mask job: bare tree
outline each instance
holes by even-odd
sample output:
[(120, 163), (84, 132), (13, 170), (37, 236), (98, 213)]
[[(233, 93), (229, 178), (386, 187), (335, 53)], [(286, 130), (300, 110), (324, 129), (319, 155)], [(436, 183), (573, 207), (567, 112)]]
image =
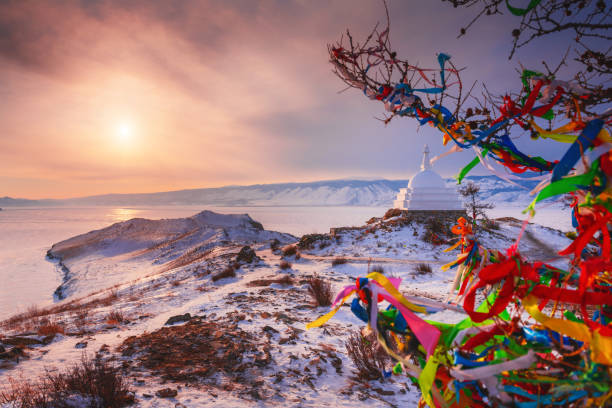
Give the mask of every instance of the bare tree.
[(454, 7), (475, 8), (477, 13), (470, 22), (460, 29), (458, 37), (465, 35), (472, 25), (482, 17), (506, 13), (516, 16), (517, 26), (509, 34), (512, 38), (512, 46), (508, 59), (513, 58), (518, 49), (532, 42), (548, 36), (570, 31), (574, 36), (574, 43), (568, 45), (568, 51), (555, 68), (551, 68), (546, 61), (541, 61), (549, 77), (555, 75), (562, 65), (566, 65), (569, 56), (583, 67), (574, 75), (574, 80), (591, 93), (587, 105), (601, 105), (611, 102), (612, 92), (609, 86), (612, 69), (611, 43), (612, 37), (612, 7), (609, 2), (602, 0), (533, 0), (524, 8), (511, 6), (517, 1), (499, 0), (450, 0)]
[(487, 219), (485, 210), (494, 208), (494, 204), (485, 202), (483, 202), (480, 196), (480, 187), (474, 183), (470, 181), (458, 189), (459, 193), (466, 199), (464, 206), (466, 210), (471, 217), (475, 226), (478, 219), (480, 218)]
[[(448, 55), (441, 53), (437, 56), (438, 67), (423, 68), (399, 56), (391, 44), (389, 14), (385, 3), (386, 25), (377, 24), (363, 42), (356, 40), (349, 30), (335, 43), (328, 45), (330, 61), (334, 66), (334, 73), (349, 87), (358, 89), (371, 99), (381, 101), (384, 105), (386, 113), (381, 120), (387, 123), (398, 115), (417, 118), (421, 124), (431, 122), (435, 125), (441, 123), (452, 130), (456, 141), (464, 142), (462, 135), (472, 136), (473, 131), (499, 123), (499, 117), (506, 117), (524, 105), (535, 89), (548, 96), (545, 100), (555, 101), (546, 112), (536, 112), (538, 116), (548, 119), (553, 116), (575, 118), (581, 113), (606, 120), (612, 115), (612, 109), (607, 109), (612, 101), (612, 92), (609, 86), (612, 67), (610, 48), (600, 50), (582, 40), (586, 38), (597, 39), (596, 44), (606, 43), (609, 48), (610, 14), (612, 7), (602, 6), (600, 1), (535, 0), (539, 5), (528, 10), (521, 18), (519, 28), (513, 31), (514, 41), (511, 57), (516, 49), (537, 38), (571, 29), (576, 30), (578, 45), (583, 50), (574, 57), (585, 67), (576, 73), (572, 83), (556, 80), (556, 75), (569, 56), (567, 53), (556, 66), (543, 61), (543, 71), (524, 69), (521, 78), (523, 85), (518, 92), (494, 96), (483, 83), (481, 89), (476, 89), (476, 82), (467, 88), (460, 79), (463, 68), (456, 67)], [(482, 10), (471, 23), (461, 29), (461, 36), (481, 15), (501, 13), (500, 7), (507, 4), (502, 0), (452, 0), (456, 7), (483, 6)], [(515, 126), (522, 131), (529, 127), (524, 120), (512, 120), (499, 126), (494, 130), (509, 134)], [(570, 24), (559, 14), (567, 15), (567, 9), (576, 21)], [(437, 111), (437, 115), (431, 115), (432, 107)], [(526, 35), (525, 41), (518, 41)]]

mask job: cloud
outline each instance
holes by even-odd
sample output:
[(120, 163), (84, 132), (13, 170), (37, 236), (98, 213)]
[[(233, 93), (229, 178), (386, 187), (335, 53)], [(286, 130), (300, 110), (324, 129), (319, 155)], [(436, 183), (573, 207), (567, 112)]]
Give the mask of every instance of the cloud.
[[(412, 120), (399, 120), (386, 127), (373, 118), (382, 114), (382, 107), (352, 90), (339, 94), (342, 84), (331, 72), (325, 45), (338, 39), (347, 26), (361, 39), (384, 14), (380, 1), (328, 0), (184, 0), (179, 2), (144, 0), (67, 0), (52, 2), (0, 1), (0, 141), (0, 174), (39, 180), (23, 183), (31, 196), (40, 196), (44, 180), (53, 180), (64, 195), (148, 191), (216, 185), (342, 177), (355, 174), (405, 177), (418, 167), (423, 143), (429, 143), (435, 153), (442, 152), (439, 134), (426, 128), (417, 132)], [(425, 66), (435, 66), (436, 52), (449, 52), (459, 66), (467, 66), (466, 82), (483, 81), (502, 92), (518, 85), (513, 64), (507, 64), (513, 20), (507, 16), (485, 19), (463, 39), (456, 39), (459, 28), (472, 18), (472, 10), (458, 10), (443, 2), (390, 0), (392, 39), (398, 51)], [(132, 145), (121, 145), (115, 139), (117, 126), (127, 120), (136, 128)], [(542, 55), (551, 56), (560, 46), (521, 52), (523, 62), (538, 62)], [(441, 161), (437, 166), (442, 174), (454, 174), (457, 163)], [(5, 180), (0, 180), (0, 195), (10, 194), (16, 183)], [(465, 156), (455, 156), (460, 162), (471, 159)]]

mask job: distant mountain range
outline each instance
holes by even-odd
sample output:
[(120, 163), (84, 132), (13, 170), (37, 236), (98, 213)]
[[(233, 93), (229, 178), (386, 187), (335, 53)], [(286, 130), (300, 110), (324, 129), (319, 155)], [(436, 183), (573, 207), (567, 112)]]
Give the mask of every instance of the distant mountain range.
[[(382, 180), (337, 180), (300, 183), (262, 184), (246, 186), (229, 186), (217, 188), (206, 188), (142, 194), (110, 194), (60, 200), (50, 199), (37, 200), (17, 199), (8, 197), (0, 198), (0, 207), (47, 206), (119, 206), (188, 205), (231, 206), (373, 206), (390, 207), (399, 189), (407, 186), (409, 180)], [(470, 176), (463, 182), (472, 181), (481, 187), (482, 198), (498, 205), (524, 206), (534, 198), (525, 194), (537, 184), (533, 182), (519, 182), (524, 188), (512, 185), (494, 176)], [(450, 178), (446, 180), (448, 187), (456, 186), (455, 180)]]

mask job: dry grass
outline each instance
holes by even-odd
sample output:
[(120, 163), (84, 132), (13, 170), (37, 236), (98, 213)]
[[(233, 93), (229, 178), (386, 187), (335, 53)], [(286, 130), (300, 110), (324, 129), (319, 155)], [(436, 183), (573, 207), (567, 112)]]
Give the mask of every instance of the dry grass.
[(336, 266), (338, 265), (345, 264), (347, 263), (347, 259), (343, 257), (336, 257), (332, 262), (332, 266)]
[(64, 325), (58, 322), (54, 321), (50, 321), (47, 319), (43, 319), (40, 326), (38, 327), (37, 332), (39, 335), (46, 336), (58, 334), (65, 334), (65, 329)]
[[(59, 305), (46, 308), (30, 307), (23, 313), (15, 315), (1, 322), (0, 327), (7, 330), (14, 330), (23, 329), (28, 330), (36, 327), (39, 323), (39, 319), (70, 312), (83, 313), (87, 310), (100, 306), (110, 306), (120, 298), (116, 289), (110, 290), (106, 289), (102, 291), (98, 291), (78, 299)], [(110, 292), (107, 295), (95, 298), (86, 302), (82, 302), (87, 298), (101, 294), (106, 291)]]
[(376, 273), (384, 274), (384, 270), (383, 266), (379, 265), (375, 265), (371, 268), (370, 272), (378, 272)]
[(274, 238), (270, 243), (270, 248), (272, 252), (276, 252), (279, 248), (280, 244), (280, 242), (278, 239)]
[(292, 266), (293, 265), (289, 262), (288, 261), (282, 260), (279, 265), (279, 268), (283, 270), (290, 269)]
[(425, 263), (420, 263), (414, 266), (414, 274), (419, 275), (431, 275), (432, 273), (432, 269), (430, 265)]
[(298, 252), (297, 247), (294, 245), (290, 245), (285, 247), (282, 249), (282, 256), (284, 257), (296, 255)]
[(333, 296), (330, 283), (322, 279), (317, 276), (313, 276), (308, 281), (308, 292), (311, 296), (315, 305), (318, 306), (330, 306), (333, 300)]
[(358, 378), (365, 381), (378, 380), (384, 380), (383, 370), (385, 369), (385, 365), (390, 361), (389, 357), (379, 345), (373, 334), (366, 336), (357, 331), (352, 333), (345, 343), (348, 355), (355, 365), (356, 369), (356, 374)]
[(236, 387), (235, 391), (247, 393), (256, 388), (261, 388), (261, 383), (254, 384), (263, 378), (261, 370), (273, 361), (265, 337), (244, 331), (226, 321), (204, 321), (194, 318), (182, 325), (163, 327), (157, 331), (127, 338), (120, 347), (123, 356), (129, 357), (130, 368), (141, 374), (143, 368), (151, 372), (154, 376), (179, 383), (188, 383), (218, 387), (227, 390)]
[(395, 217), (402, 215), (402, 211), (401, 209), (397, 209), (393, 208), (395, 209), (390, 209), (384, 214), (383, 219), (384, 220), (386, 220), (390, 218)]
[(0, 404), (6, 404), (15, 408), (64, 408), (77, 406), (75, 397), (83, 398), (78, 404), (94, 408), (115, 408), (127, 406), (134, 402), (134, 398), (118, 368), (114, 368), (110, 364), (99, 359), (89, 359), (84, 355), (80, 362), (75, 364), (66, 371), (53, 373), (48, 371), (36, 381), (10, 380), (8, 387), (0, 391)]
[(222, 271), (215, 274), (211, 277), (212, 281), (215, 282), (221, 279), (227, 278), (230, 277), (235, 277), (236, 275), (236, 270), (234, 266), (233, 265), (229, 265), (223, 270)]
[(106, 316), (105, 320), (107, 324), (116, 325), (122, 324), (127, 322), (128, 321), (126, 317), (123, 313), (123, 312), (119, 310), (116, 310), (111, 312)]
[(246, 285), (250, 287), (255, 287), (268, 286), (272, 284), (288, 285), (292, 285), (294, 283), (292, 278), (288, 275), (284, 275), (280, 278), (276, 279), (259, 279), (251, 281)]

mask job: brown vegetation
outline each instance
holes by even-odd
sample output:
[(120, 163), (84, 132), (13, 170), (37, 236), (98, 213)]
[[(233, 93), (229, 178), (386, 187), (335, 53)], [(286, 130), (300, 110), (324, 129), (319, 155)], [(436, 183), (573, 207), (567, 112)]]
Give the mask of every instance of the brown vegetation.
[[(0, 327), (7, 330), (16, 330), (21, 329), (26, 331), (36, 329), (36, 326), (40, 323), (39, 319), (70, 312), (76, 313), (77, 316), (84, 316), (84, 318), (77, 323), (82, 323), (88, 315), (88, 311), (99, 306), (111, 306), (119, 297), (117, 290), (115, 288), (111, 290), (104, 289), (75, 300), (55, 306), (46, 308), (30, 307), (23, 313), (15, 315), (1, 322)], [(104, 296), (95, 298), (85, 302), (82, 300), (98, 295), (104, 292), (109, 292)]]
[(331, 285), (329, 282), (322, 279), (317, 276), (313, 276), (308, 281), (308, 292), (311, 296), (315, 305), (318, 306), (331, 306), (333, 299), (333, 294), (331, 289)]
[(298, 252), (297, 247), (294, 245), (290, 245), (285, 247), (284, 247), (281, 252), (283, 257), (286, 257), (296, 255)]
[(332, 266), (336, 266), (338, 265), (345, 264), (347, 263), (347, 259), (343, 257), (336, 257), (336, 258), (332, 260)]
[(370, 272), (376, 272), (382, 274), (384, 274), (384, 270), (383, 266), (379, 265), (374, 265), (370, 270)]
[(215, 282), (221, 279), (231, 277), (235, 277), (236, 275), (236, 271), (234, 266), (232, 265), (228, 265), (225, 269), (220, 272), (213, 274), (211, 278), (213, 282)]
[[(183, 325), (164, 327), (154, 332), (126, 339), (120, 348), (124, 356), (130, 356), (132, 367), (139, 372), (143, 367), (164, 380), (185, 383), (205, 384), (234, 390), (241, 394), (252, 396), (255, 381), (261, 381), (261, 370), (272, 361), (269, 345), (262, 343), (261, 337), (241, 330), (236, 324), (218, 321), (204, 321), (199, 318), (193, 318)], [(257, 388), (261, 391), (261, 383)]]
[(251, 287), (255, 287), (268, 286), (272, 284), (289, 285), (293, 285), (293, 279), (288, 275), (283, 275), (282, 277), (275, 279), (259, 279), (248, 282), (247, 286)]
[(355, 330), (345, 343), (348, 355), (355, 365), (357, 377), (362, 380), (367, 381), (384, 379), (383, 372), (387, 363), (390, 362), (390, 358), (379, 345), (375, 337), (372, 333), (366, 336)]
[(426, 263), (418, 263), (414, 268), (414, 273), (418, 275), (428, 275), (432, 274), (432, 269), (430, 265)]
[(293, 266), (292, 265), (290, 262), (283, 260), (282, 260), (279, 265), (280, 269), (284, 270), (289, 269)]
[(115, 325), (122, 324), (127, 322), (127, 320), (124, 314), (120, 310), (116, 310), (111, 312), (107, 315), (105, 319), (106, 323), (113, 325)]
[(38, 335), (47, 336), (58, 334), (64, 334), (65, 330), (64, 325), (58, 322), (54, 321), (50, 321), (47, 319), (43, 319), (40, 325), (37, 330)]
[(48, 371), (35, 382), (10, 380), (9, 387), (0, 392), (0, 404), (8, 404), (12, 407), (19, 408), (58, 408), (75, 406), (75, 398), (83, 398), (89, 401), (80, 400), (80, 403), (86, 403), (88, 407), (97, 408), (116, 408), (125, 406), (134, 402), (134, 398), (119, 370), (101, 359), (89, 359), (84, 355), (80, 362), (75, 364), (66, 371), (54, 373)]
[(384, 220), (402, 215), (402, 210), (397, 208), (392, 208), (394, 209), (390, 209), (384, 214), (383, 219)]

